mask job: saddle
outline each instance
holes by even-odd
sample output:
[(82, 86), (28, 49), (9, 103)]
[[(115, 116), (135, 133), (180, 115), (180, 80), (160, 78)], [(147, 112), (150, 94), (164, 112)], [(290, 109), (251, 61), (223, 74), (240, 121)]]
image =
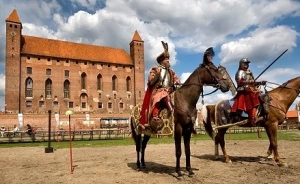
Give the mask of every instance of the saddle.
[[(238, 113), (233, 113), (231, 110), (232, 105), (234, 101), (233, 99), (229, 100), (223, 100), (216, 104), (215, 109), (215, 120), (214, 125), (215, 123), (216, 128), (226, 127), (230, 127), (232, 126), (246, 124), (248, 119), (248, 114), (244, 112)], [(268, 93), (265, 93), (259, 96), (260, 102), (260, 104), (257, 111), (257, 117), (263, 117), (263, 119), (268, 119), (269, 109), (269, 103), (271, 99)]]

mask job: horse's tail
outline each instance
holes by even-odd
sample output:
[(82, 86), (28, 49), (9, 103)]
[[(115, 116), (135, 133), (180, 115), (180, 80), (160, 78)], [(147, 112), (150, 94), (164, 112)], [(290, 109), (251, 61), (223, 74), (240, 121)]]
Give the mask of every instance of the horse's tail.
[(135, 130), (136, 126), (134, 117), (131, 116), (130, 121), (131, 132), (131, 136), (134, 140), (136, 143), (136, 140), (137, 134)]
[(206, 131), (210, 137), (214, 140), (214, 132), (210, 119), (210, 115), (211, 109), (214, 107), (211, 105), (203, 105), (201, 111), (202, 116), (203, 120), (203, 123)]

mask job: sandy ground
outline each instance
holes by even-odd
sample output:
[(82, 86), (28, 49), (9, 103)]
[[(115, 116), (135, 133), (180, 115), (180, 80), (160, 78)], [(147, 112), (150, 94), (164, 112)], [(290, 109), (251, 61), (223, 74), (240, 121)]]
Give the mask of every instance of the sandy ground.
[[(227, 151), (233, 162), (228, 164), (223, 162), (223, 160), (214, 160), (213, 152), (214, 146), (212, 141), (203, 141), (191, 142), (192, 157), (191, 159), (192, 167), (195, 173), (193, 177), (184, 176), (183, 180), (178, 181), (175, 172), (175, 149), (173, 144), (153, 145), (149, 144), (146, 150), (146, 156), (147, 168), (142, 171), (137, 171), (135, 163), (136, 159), (135, 146), (123, 146), (104, 148), (79, 148), (73, 149), (73, 165), (75, 165), (74, 173), (70, 175), (70, 149), (60, 149), (53, 152), (55, 153), (45, 153), (45, 147), (23, 148), (6, 148), (0, 149), (0, 167), (1, 179), (0, 183), (20, 183), (24, 184), (35, 183), (79, 183), (87, 184), (92, 183), (119, 183), (123, 184), (142, 183), (209, 183), (260, 183), (265, 184), (269, 183), (276, 184), (299, 183), (300, 165), (300, 141), (279, 141), (279, 152), (281, 157), (289, 165), (286, 167), (280, 167), (276, 165), (274, 161), (268, 161), (264, 158), (268, 147), (268, 141), (241, 141), (227, 140)], [(182, 169), (185, 172), (185, 156), (184, 152), (181, 159)]]

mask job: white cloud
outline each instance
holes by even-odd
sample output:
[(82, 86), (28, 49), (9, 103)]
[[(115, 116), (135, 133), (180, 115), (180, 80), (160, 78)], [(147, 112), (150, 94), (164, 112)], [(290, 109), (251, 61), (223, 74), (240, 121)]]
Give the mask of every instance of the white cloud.
[(192, 73), (182, 73), (180, 77), (181, 84), (182, 83), (184, 83), (191, 74)]
[[(288, 48), (290, 53), (295, 49), (299, 33), (293, 25), (277, 25), (278, 21), (290, 16), (300, 16), (300, 2), (291, 0), (263, 0), (259, 1), (239, 0), (216, 0), (212, 1), (204, 0), (143, 0), (133, 0), (129, 1), (117, 0), (98, 1), (94, 0), (71, 0), (64, 3), (56, 0), (44, 1), (24, 1), (13, 0), (9, 1), (0, 1), (0, 7), (6, 7), (0, 14), (0, 23), (4, 21), (14, 8), (16, 8), (24, 27), (23, 32), (24, 34), (57, 39), (122, 48), (129, 52), (129, 44), (135, 30), (137, 30), (145, 43), (145, 60), (146, 64), (145, 71), (149, 70), (151, 66), (156, 65), (156, 57), (164, 50), (160, 41), (165, 41), (169, 43), (170, 61), (172, 66), (178, 64), (177, 60), (178, 50), (190, 52), (202, 52), (207, 48), (212, 46), (218, 49), (221, 45), (221, 51), (219, 55), (222, 64), (228, 64), (237, 63), (241, 57), (248, 57), (253, 63), (262, 67), (270, 60)], [(4, 42), (0, 42), (0, 63), (4, 63)], [(191, 73), (186, 70), (180, 77), (183, 83)], [(0, 38), (4, 38), (4, 29), (0, 29)], [(266, 77), (273, 75), (267, 73), (262, 76)], [(86, 11), (95, 10), (91, 12), (82, 11), (82, 6)], [(99, 6), (103, 7), (105, 3), (105, 8), (100, 9)]]
[(221, 64), (237, 63), (240, 59), (244, 57), (248, 57), (251, 63), (261, 64), (265, 64), (268, 60), (276, 55), (280, 55), (284, 51), (287, 49), (291, 50), (297, 46), (296, 43), (297, 38), (300, 34), (296, 31), (286, 26), (277, 26), (277, 27), (265, 29), (258, 29), (251, 33), (250, 37), (241, 38), (237, 40), (226, 43), (221, 46), (221, 52), (218, 57), (222, 58)]

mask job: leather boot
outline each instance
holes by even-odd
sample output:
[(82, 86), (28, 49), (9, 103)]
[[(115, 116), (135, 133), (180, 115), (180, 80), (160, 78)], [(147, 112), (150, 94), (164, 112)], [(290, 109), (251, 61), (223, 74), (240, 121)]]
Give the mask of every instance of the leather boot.
[(248, 115), (249, 116), (248, 123), (249, 121), (254, 128), (256, 125), (256, 114), (257, 108), (253, 107), (255, 108), (251, 108), (253, 109), (249, 110)]
[(165, 97), (164, 100), (164, 102), (166, 106), (169, 111), (169, 112), (173, 112), (173, 104), (171, 102), (170, 97)]

